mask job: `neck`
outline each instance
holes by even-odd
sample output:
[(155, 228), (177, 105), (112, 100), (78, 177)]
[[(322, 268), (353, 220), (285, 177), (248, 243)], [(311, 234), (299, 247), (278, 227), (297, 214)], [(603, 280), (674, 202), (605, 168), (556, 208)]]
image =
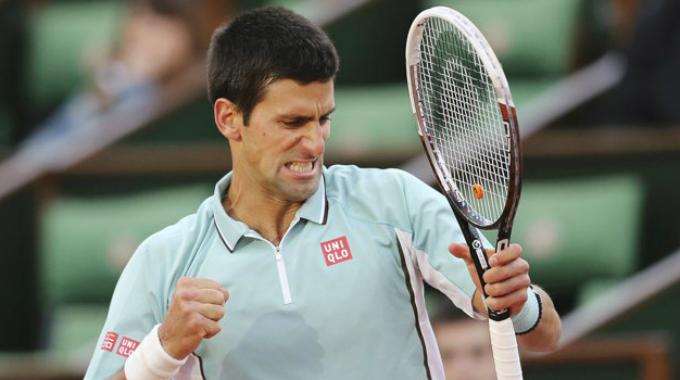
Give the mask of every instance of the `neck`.
[(284, 201), (271, 196), (259, 188), (246, 186), (239, 176), (235, 172), (223, 203), (226, 212), (233, 218), (239, 220), (258, 232), (262, 236), (274, 244), (278, 245), (300, 207), (303, 206), (301, 202)]

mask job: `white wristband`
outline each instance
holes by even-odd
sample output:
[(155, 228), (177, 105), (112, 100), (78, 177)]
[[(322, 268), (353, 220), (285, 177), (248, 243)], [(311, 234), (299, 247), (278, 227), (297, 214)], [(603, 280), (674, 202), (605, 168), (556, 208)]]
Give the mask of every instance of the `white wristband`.
[(518, 314), (511, 317), (513, 323), (514, 329), (517, 334), (522, 334), (533, 330), (540, 320), (541, 316), (541, 305), (539, 302), (539, 297), (530, 286), (527, 290), (527, 300)]
[(187, 360), (188, 356), (181, 360), (176, 359), (169, 355), (162, 347), (158, 333), (159, 324), (152, 329), (126, 361), (124, 369), (127, 380), (165, 380), (169, 379), (177, 373)]

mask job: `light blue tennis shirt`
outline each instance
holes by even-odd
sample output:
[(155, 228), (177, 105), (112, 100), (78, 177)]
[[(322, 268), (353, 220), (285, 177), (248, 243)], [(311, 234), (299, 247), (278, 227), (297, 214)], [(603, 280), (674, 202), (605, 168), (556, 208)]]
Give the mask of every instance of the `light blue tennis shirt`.
[(221, 205), (232, 176), (228, 174), (217, 183), (214, 195), (203, 202), (195, 213), (151, 236), (140, 245), (120, 277), (113, 296), (107, 318), (85, 378), (104, 379), (121, 370), (126, 358), (154, 325), (163, 321), (177, 281), (182, 276), (207, 278), (220, 282), (230, 293), (219, 335), (202, 341), (175, 379), (405, 379), (444, 379), (440, 356), (424, 303), (424, 281), (448, 296), (458, 308), (473, 316), (471, 300), (475, 288), (463, 261), (452, 256), (447, 249), (448, 243), (464, 241), (447, 201), (443, 196), (411, 175), (396, 169), (363, 169), (353, 166), (336, 165), (325, 169), (318, 190), (301, 206), (278, 247), (264, 239), (254, 230), (229, 216)]

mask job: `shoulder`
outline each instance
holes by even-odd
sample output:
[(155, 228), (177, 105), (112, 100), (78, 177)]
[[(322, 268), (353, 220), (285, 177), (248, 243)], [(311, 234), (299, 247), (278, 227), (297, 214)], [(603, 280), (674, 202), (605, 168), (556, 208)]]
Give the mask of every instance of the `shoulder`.
[(190, 255), (192, 247), (195, 247), (197, 242), (206, 237), (211, 225), (213, 217), (212, 210), (210, 206), (210, 197), (202, 202), (197, 211), (182, 218), (176, 222), (154, 233), (143, 241), (135, 255), (146, 256), (146, 260), (151, 260), (155, 262), (167, 260), (176, 261), (183, 256)]
[(407, 186), (411, 186), (415, 183), (423, 183), (412, 175), (404, 170), (392, 168), (385, 169), (373, 168), (363, 168), (353, 165), (334, 165), (326, 169), (324, 175), (329, 191), (333, 190), (337, 191), (362, 189), (371, 186), (389, 185), (402, 187)]
[(208, 201), (204, 201), (196, 212), (182, 218), (175, 223), (151, 235), (141, 243), (126, 265), (116, 286), (114, 297), (130, 298), (115, 303), (120, 307), (132, 299), (136, 299), (144, 292), (148, 292), (151, 298), (145, 297), (151, 302), (154, 309), (154, 321), (162, 320), (176, 282), (182, 276), (187, 275), (189, 267), (197, 255), (201, 252), (205, 242), (210, 240), (214, 233), (212, 227), (212, 213)]
[(355, 218), (402, 227), (410, 224), (412, 210), (421, 207), (418, 203), (439, 195), (435, 190), (412, 175), (400, 169), (390, 169), (360, 168), (356, 166), (342, 165), (335, 165), (328, 168), (324, 173), (327, 196), (331, 204), (335, 204), (341, 208), (345, 214)]
[(382, 201), (402, 199), (408, 193), (417, 192), (438, 193), (429, 186), (411, 174), (403, 170), (392, 168), (387, 169), (369, 168), (362, 168), (352, 165), (335, 165), (328, 168), (324, 173), (324, 178), (326, 182), (328, 197), (343, 197), (349, 195), (364, 197), (369, 199), (377, 197)]

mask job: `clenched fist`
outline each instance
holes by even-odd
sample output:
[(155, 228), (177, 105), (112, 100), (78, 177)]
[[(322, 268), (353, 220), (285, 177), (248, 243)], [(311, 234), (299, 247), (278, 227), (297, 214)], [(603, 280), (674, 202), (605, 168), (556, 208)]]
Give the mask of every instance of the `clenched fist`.
[(165, 351), (176, 359), (182, 359), (195, 350), (203, 339), (211, 338), (220, 332), (219, 320), (225, 315), (224, 305), (229, 297), (228, 291), (215, 281), (207, 279), (183, 277), (178, 280), (168, 313), (158, 330), (161, 343)]

